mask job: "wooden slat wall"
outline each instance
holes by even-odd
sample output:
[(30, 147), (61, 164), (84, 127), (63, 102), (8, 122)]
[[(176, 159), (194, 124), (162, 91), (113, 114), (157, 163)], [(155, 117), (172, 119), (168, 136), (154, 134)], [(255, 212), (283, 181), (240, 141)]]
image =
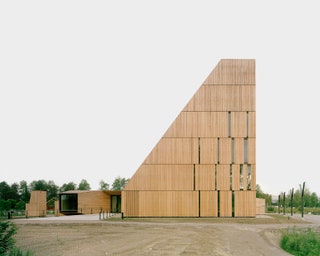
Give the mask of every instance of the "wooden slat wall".
[(214, 112), (212, 113), (213, 119), (213, 125), (214, 137), (227, 137), (229, 136), (228, 131), (228, 112)]
[(200, 217), (217, 217), (218, 215), (218, 192), (216, 191), (200, 191)]
[(198, 191), (141, 191), (137, 192), (133, 191), (124, 191), (126, 195), (127, 210), (124, 216), (145, 217), (198, 217), (199, 213), (198, 209), (199, 201)]
[[(171, 216), (178, 213), (185, 216), (191, 213), (186, 210), (180, 210), (180, 201), (173, 204), (174, 198), (179, 195), (169, 193), (188, 191), (193, 194), (197, 192), (203, 205), (197, 208), (201, 216), (216, 214), (209, 202), (216, 193), (220, 195), (220, 217), (230, 217), (232, 213), (232, 191), (247, 192), (255, 192), (256, 186), (256, 151), (255, 139), (256, 135), (255, 60), (221, 60), (202, 85), (190, 100), (130, 180), (125, 189), (125, 207), (123, 204), (127, 216)], [(248, 187), (247, 167), (249, 163), (251, 167), (251, 187)], [(181, 209), (194, 200), (188, 200), (182, 194), (180, 200), (186, 203), (181, 205)], [(244, 140), (247, 140), (247, 152), (245, 152)], [(240, 178), (240, 165), (242, 169), (242, 175)], [(138, 204), (137, 208), (132, 204)]]
[(248, 112), (248, 124), (249, 122), (248, 131), (248, 137), (256, 137), (256, 112)]
[[(132, 191), (122, 191), (121, 195), (122, 201), (121, 207), (122, 211), (126, 217), (139, 217), (139, 206), (140, 208), (139, 199), (139, 192), (138, 190), (134, 190)], [(141, 207), (145, 207), (148, 205), (144, 205)]]
[(200, 163), (203, 164), (214, 164), (218, 162), (218, 142), (217, 138), (201, 138), (200, 141)]
[(78, 193), (78, 210), (79, 212), (84, 214), (99, 213), (101, 210), (105, 212), (110, 212), (111, 210), (111, 204), (110, 199), (111, 201), (110, 195), (108, 195), (103, 191), (89, 191), (87, 192), (82, 192)]
[(203, 83), (204, 85), (225, 84), (237, 84), (241, 85), (250, 84), (255, 84), (255, 60), (228, 59), (222, 59), (218, 64)]
[(265, 199), (261, 198), (256, 198), (256, 215), (263, 214), (265, 214), (266, 210), (265, 201)]
[(241, 86), (241, 111), (255, 111), (255, 86)]
[(131, 180), (127, 190), (192, 190), (193, 188), (194, 164), (188, 165), (183, 164), (181, 165), (141, 165), (136, 175)]
[(256, 190), (256, 166), (257, 165), (253, 164), (251, 166), (251, 177), (252, 175), (251, 180), (251, 190)]
[(232, 139), (230, 138), (220, 138), (220, 158), (219, 160), (220, 164), (231, 164), (232, 162)]
[(240, 190), (240, 165), (232, 165), (232, 190)]
[(196, 165), (195, 168), (196, 172), (195, 179), (195, 190), (215, 190), (215, 165), (206, 165), (202, 164), (200, 165)]
[(247, 137), (247, 113), (245, 112), (231, 112), (231, 137), (236, 138), (243, 137), (241, 138)]
[(144, 163), (147, 164), (191, 164), (198, 163), (198, 139), (188, 138), (162, 138), (157, 145), (152, 151), (147, 158)]
[(196, 137), (206, 138), (210, 138), (214, 137), (214, 124), (213, 126), (214, 116), (213, 118), (212, 112), (194, 112), (197, 113), (197, 132)]
[(186, 134), (187, 126), (187, 116), (188, 112), (181, 112), (166, 132), (163, 137), (187, 137), (187, 132)]
[(244, 163), (244, 139), (242, 138), (234, 138), (234, 163), (236, 164), (240, 164)]
[(248, 138), (248, 163), (253, 164), (257, 163), (256, 162), (256, 145), (255, 147), (256, 139), (254, 138)]
[(243, 184), (242, 182), (243, 186), (243, 190), (246, 190), (247, 188), (247, 165), (245, 164), (243, 165), (242, 166), (242, 178)]
[(255, 217), (256, 213), (256, 196), (255, 191), (234, 191), (234, 213), (235, 217)]
[(30, 200), (31, 201), (27, 204), (26, 205), (26, 211), (27, 211), (26, 215), (29, 217), (42, 217), (46, 216), (46, 209), (47, 211), (46, 202), (46, 191), (39, 191), (33, 190), (35, 191), (31, 191)]
[(217, 190), (230, 190), (230, 165), (217, 165)]
[(219, 192), (220, 196), (220, 207), (219, 205), (220, 211), (220, 217), (232, 217), (232, 192), (230, 191), (221, 191)]

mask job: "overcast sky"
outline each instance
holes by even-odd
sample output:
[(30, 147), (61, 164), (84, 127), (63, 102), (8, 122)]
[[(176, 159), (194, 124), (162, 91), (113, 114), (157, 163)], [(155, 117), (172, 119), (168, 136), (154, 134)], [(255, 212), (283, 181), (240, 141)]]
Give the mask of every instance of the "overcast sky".
[(86, 179), (93, 189), (98, 189), (101, 178), (110, 185), (117, 176), (130, 178), (212, 70), (221, 59), (237, 58), (256, 59), (257, 147), (257, 182), (264, 192), (277, 195), (297, 187), (305, 181), (308, 188), (320, 196), (319, 162), (320, 156), (319, 92), (320, 82), (320, 41), (319, 33), (320, 15), (317, 1), (108, 1), (0, 1), (0, 180), (10, 184), (24, 180), (28, 182), (41, 179), (54, 181), (58, 186), (72, 181), (78, 184), (82, 179)]

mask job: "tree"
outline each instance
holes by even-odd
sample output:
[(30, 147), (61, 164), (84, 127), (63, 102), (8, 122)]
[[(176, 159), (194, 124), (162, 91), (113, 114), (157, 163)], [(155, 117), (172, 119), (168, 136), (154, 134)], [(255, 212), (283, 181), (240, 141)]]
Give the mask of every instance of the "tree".
[(104, 182), (104, 180), (101, 180), (99, 184), (100, 186), (100, 188), (98, 189), (103, 190), (109, 190), (109, 186), (110, 187), (108, 183)]
[(122, 178), (119, 176), (117, 177), (116, 177), (112, 185), (112, 190), (123, 190), (127, 183), (128, 183), (129, 179)]
[(82, 179), (78, 186), (78, 190), (90, 190), (91, 188), (89, 184), (86, 179)]
[(9, 199), (10, 190), (10, 186), (4, 181), (0, 183), (0, 199), (6, 200)]
[(18, 183), (14, 183), (12, 184), (11, 184), (9, 192), (8, 198), (18, 201), (20, 200), (19, 191), (19, 185)]
[(48, 185), (46, 181), (44, 180), (38, 180), (36, 181), (32, 181), (30, 185), (30, 187), (31, 191), (38, 190), (43, 191), (47, 191)]
[(58, 186), (53, 182), (55, 181), (49, 180), (47, 184), (47, 207), (52, 209), (53, 207), (54, 209), (54, 202), (58, 197)]
[(70, 183), (65, 183), (60, 187), (59, 191), (62, 192), (68, 191), (71, 190), (76, 190), (76, 184), (73, 182), (68, 182)]
[(265, 199), (265, 202), (267, 206), (270, 206), (272, 203), (272, 196), (269, 194), (264, 193), (261, 188), (259, 184), (257, 184), (256, 187), (256, 196), (257, 198), (261, 198)]
[(19, 188), (19, 195), (21, 200), (26, 203), (29, 202), (30, 198), (30, 192), (27, 182), (23, 180), (24, 181), (20, 181)]

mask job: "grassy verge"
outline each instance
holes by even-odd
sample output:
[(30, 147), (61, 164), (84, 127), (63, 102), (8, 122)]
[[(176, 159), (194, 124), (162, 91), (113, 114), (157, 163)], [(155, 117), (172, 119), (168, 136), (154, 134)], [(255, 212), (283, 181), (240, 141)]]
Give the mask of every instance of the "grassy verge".
[(316, 256), (320, 255), (320, 230), (312, 230), (311, 228), (305, 229), (299, 229), (294, 228), (283, 232), (280, 243), (281, 248), (293, 255), (300, 256)]

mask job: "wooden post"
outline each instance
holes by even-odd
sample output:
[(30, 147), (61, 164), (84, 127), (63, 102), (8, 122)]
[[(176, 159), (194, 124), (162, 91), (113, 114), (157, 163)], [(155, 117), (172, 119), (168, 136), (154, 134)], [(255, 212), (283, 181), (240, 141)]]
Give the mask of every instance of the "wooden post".
[(294, 188), (292, 188), (291, 193), (290, 201), (291, 211), (291, 216), (293, 216), (293, 200)]
[(283, 194), (283, 215), (285, 215), (285, 210), (286, 212), (285, 205), (285, 191)]
[[(303, 184), (301, 192), (301, 196), (302, 206), (302, 211), (301, 216), (303, 219), (304, 215), (304, 196), (305, 182), (303, 182)], [(301, 184), (300, 187), (301, 189)]]

